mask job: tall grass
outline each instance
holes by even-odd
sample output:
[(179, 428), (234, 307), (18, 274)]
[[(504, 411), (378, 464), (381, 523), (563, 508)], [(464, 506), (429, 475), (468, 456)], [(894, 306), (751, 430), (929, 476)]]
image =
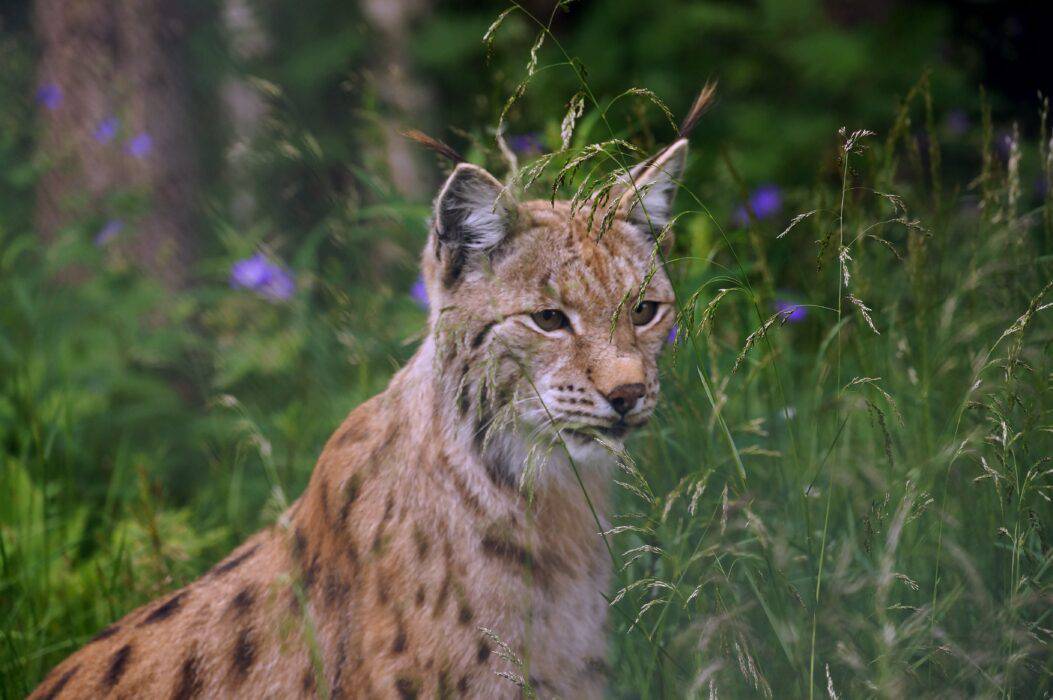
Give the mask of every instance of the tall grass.
[[(719, 215), (744, 190), (731, 154), (706, 173), (706, 186), (681, 191), (675, 251), (665, 263), (679, 292), (679, 332), (663, 363), (663, 399), (658, 414), (622, 460), (610, 541), (618, 566), (612, 608), (612, 697), (1044, 697), (1053, 691), (1053, 507), (1053, 209), (1048, 125), (1043, 117), (1038, 153), (1015, 137), (1000, 151), (987, 108), (976, 144), (981, 170), (972, 182), (955, 182), (942, 170), (941, 141), (924, 77), (884, 125), (855, 125), (831, 136), (828, 152), (816, 154), (816, 181), (788, 193), (801, 214), (767, 219), (747, 210), (746, 225), (732, 228)], [(59, 660), (119, 614), (197, 575), (300, 491), (325, 438), (346, 411), (382, 387), (397, 364), (409, 355), (424, 318), (405, 294), (422, 229), (408, 223), (425, 209), (386, 199), (380, 207), (342, 207), (292, 256), (303, 288), (289, 304), (278, 304), (224, 287), (225, 265), (258, 241), (215, 225), (225, 248), (204, 264), (207, 283), (172, 302), (149, 282), (111, 262), (74, 226), (60, 245), (42, 251), (31, 232), (0, 232), (0, 391), (0, 687), (5, 698), (23, 695)], [(649, 90), (631, 90), (609, 102), (592, 93), (582, 63), (563, 51), (542, 17), (523, 83), (508, 104), (523, 97), (538, 70), (571, 70), (579, 81), (552, 152), (514, 170), (516, 186), (586, 198), (649, 149), (645, 133), (609, 118), (618, 104), (635, 99), (665, 108)], [(54, 282), (71, 261), (97, 271), (76, 288)], [(1034, 171), (1045, 176), (1041, 195), (1027, 184)], [(377, 276), (372, 260), (392, 259)]]

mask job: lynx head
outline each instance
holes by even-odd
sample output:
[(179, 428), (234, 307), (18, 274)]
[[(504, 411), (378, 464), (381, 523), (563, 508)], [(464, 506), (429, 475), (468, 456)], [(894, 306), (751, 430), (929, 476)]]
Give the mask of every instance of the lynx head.
[[(626, 433), (646, 422), (654, 410), (658, 393), (657, 361), (675, 318), (673, 290), (655, 248), (669, 249), (672, 237), (666, 229), (670, 219), (672, 199), (685, 164), (687, 142), (683, 138), (632, 170), (607, 200), (614, 219), (601, 233), (602, 209), (591, 218), (589, 204), (574, 209), (568, 201), (514, 201), (502, 184), (481, 167), (459, 164), (436, 197), (433, 229), (422, 262), (432, 310), (430, 322), (445, 396), (483, 454), (504, 449), (492, 433), (514, 425), (521, 435), (550, 444), (560, 435), (575, 459), (592, 459), (608, 452), (594, 438), (619, 446)], [(497, 469), (514, 478), (520, 466), (509, 453)]]

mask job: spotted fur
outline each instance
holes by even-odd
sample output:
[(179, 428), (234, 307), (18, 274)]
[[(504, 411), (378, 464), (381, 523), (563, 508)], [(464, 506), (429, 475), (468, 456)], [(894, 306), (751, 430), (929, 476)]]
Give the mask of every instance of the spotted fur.
[[(499, 672), (526, 678), (540, 697), (592, 698), (601, 696), (606, 680), (606, 600), (611, 564), (603, 542), (612, 457), (627, 432), (649, 419), (658, 396), (657, 358), (673, 322), (672, 289), (655, 253), (656, 237), (665, 242), (673, 185), (685, 160), (682, 140), (640, 167), (611, 199), (613, 223), (602, 237), (588, 211), (563, 202), (515, 202), (494, 178), (475, 166), (460, 164), (437, 199), (435, 222), (421, 262), (431, 302), (430, 332), (415, 356), (382, 393), (351, 412), (324, 448), (305, 493), (276, 523), (252, 537), (201, 578), (109, 626), (47, 676), (33, 698), (180, 697), (518, 698), (520, 689)], [(544, 309), (561, 309), (570, 325), (545, 331), (534, 316)], [(659, 304), (654, 318), (635, 326), (631, 310), (641, 298)], [(530, 665), (514, 669), (483, 629), (491, 631)], [(584, 484), (599, 522), (582, 493)]]

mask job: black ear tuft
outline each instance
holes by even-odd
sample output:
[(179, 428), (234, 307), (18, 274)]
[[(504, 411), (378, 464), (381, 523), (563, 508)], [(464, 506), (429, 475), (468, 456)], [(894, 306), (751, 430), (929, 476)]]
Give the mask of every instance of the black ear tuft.
[(670, 221), (674, 196), (686, 164), (687, 139), (680, 139), (653, 158), (646, 161), (631, 170), (622, 188), (624, 193), (619, 203), (620, 214), (628, 220), (657, 236)]
[(688, 138), (693, 131), (701, 117), (713, 103), (715, 97), (717, 85), (716, 81), (710, 82), (708, 80), (699, 93), (681, 124), (678, 133), (678, 138)]
[(458, 164), (465, 162), (464, 157), (453, 148), (447, 144), (416, 129), (401, 129), (397, 132), (404, 137), (413, 141), (425, 148), (434, 152), (453, 163)]

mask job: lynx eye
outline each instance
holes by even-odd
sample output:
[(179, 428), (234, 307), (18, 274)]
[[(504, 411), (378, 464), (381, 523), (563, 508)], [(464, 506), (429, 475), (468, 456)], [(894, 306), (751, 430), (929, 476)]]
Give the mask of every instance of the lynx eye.
[(531, 318), (536, 325), (543, 331), (549, 332), (558, 330), (569, 326), (569, 322), (565, 314), (561, 311), (557, 309), (546, 309), (531, 314)]
[(658, 309), (658, 303), (653, 301), (642, 301), (633, 308), (631, 312), (631, 317), (632, 321), (635, 326), (642, 326), (651, 322), (654, 318)]

